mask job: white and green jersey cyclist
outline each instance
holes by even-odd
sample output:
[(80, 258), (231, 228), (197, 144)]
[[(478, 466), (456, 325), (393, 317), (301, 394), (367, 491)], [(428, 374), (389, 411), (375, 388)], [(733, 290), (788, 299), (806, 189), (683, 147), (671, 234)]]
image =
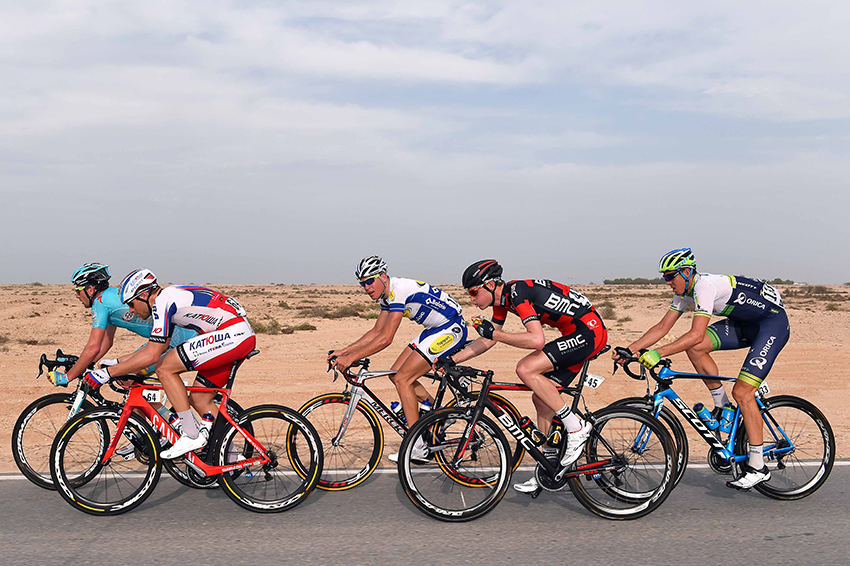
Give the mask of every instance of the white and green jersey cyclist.
[(749, 347), (750, 351), (738, 377), (757, 388), (766, 377), (778, 353), (788, 341), (790, 330), (784, 305), (779, 291), (769, 284), (756, 279), (737, 276), (695, 273), (689, 291), (684, 295), (675, 295), (670, 306), (671, 310), (681, 313), (692, 307), (696, 316), (710, 317), (714, 315), (727, 317), (723, 320), (713, 323), (707, 328), (706, 333), (712, 341), (713, 350), (725, 350)]

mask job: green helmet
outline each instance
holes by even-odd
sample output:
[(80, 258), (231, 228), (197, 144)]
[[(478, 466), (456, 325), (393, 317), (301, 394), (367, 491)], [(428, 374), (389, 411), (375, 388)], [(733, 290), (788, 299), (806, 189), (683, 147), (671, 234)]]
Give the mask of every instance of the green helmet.
[(696, 264), (695, 258), (690, 248), (683, 248), (670, 251), (663, 256), (659, 263), (659, 272), (677, 271), (685, 267), (690, 267), (695, 268)]

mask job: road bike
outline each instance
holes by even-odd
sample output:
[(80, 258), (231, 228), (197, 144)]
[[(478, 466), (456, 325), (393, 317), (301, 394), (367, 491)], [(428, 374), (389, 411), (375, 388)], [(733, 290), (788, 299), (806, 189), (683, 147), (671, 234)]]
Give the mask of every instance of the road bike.
[[(307, 401), (298, 411), (309, 418), (318, 431), (323, 442), (324, 466), (318, 487), (323, 490), (338, 491), (353, 488), (368, 479), (380, 463), (385, 442), (381, 418), (397, 433), (403, 437), (408, 429), (407, 424), (380, 399), (366, 384), (367, 380), (395, 375), (396, 370), (369, 371), (370, 360), (366, 358), (355, 362), (341, 374), (347, 383), (341, 393), (324, 394)], [(440, 382), (435, 397), (434, 407), (457, 404), (459, 398), (446, 381), (430, 372), (422, 376)], [(506, 399), (493, 393), (490, 399), (518, 420), (520, 416), (518, 410)], [(517, 445), (511, 448), (512, 470), (517, 467), (523, 455), (522, 447)], [(334, 382), (340, 374), (334, 367)], [(351, 370), (359, 368), (356, 374)]]
[[(18, 468), (25, 477), (37, 486), (51, 490), (55, 489), (50, 472), (49, 460), (50, 450), (56, 434), (65, 422), (82, 411), (100, 407), (120, 408), (120, 403), (104, 398), (99, 390), (90, 391), (81, 387), (82, 379), (78, 378), (74, 382), (73, 392), (48, 394), (33, 401), (20, 414), (13, 428), (11, 437), (13, 458)], [(168, 473), (184, 485), (195, 488), (217, 488), (215, 478), (201, 478), (186, 465), (179, 462), (165, 461), (164, 466)], [(54, 359), (48, 359), (46, 354), (41, 355), (37, 379), (46, 371), (53, 371), (62, 367), (67, 371), (77, 363), (78, 356), (64, 354), (59, 348)], [(232, 399), (228, 399), (227, 405), (228, 411), (234, 418), (243, 408)], [(108, 386), (118, 394), (124, 395), (126, 391), (111, 380)], [(156, 391), (149, 390), (149, 401), (162, 400)], [(220, 403), (222, 397), (218, 394), (214, 402)], [(170, 446), (166, 441), (162, 448)]]
[[(609, 407), (591, 412), (583, 402), (583, 410), (579, 408), (587, 375), (588, 359), (579, 374), (576, 386), (564, 388), (572, 398), (572, 410), (592, 424), (592, 431), (579, 459), (568, 467), (559, 465), (568, 444), (563, 441), (552, 461), (538, 448), (541, 441), (516, 424), (516, 419), (490, 400), (489, 393), (494, 373), (465, 366), (452, 366), (442, 369), (452, 385), (475, 381), (480, 384), (479, 392), (467, 406), (441, 409), (420, 419), (405, 436), (400, 449), (398, 469), (402, 486), (407, 496), (425, 514), (444, 521), (467, 521), (480, 517), (493, 509), (506, 493), (511, 475), (509, 445), (500, 427), (505, 428), (537, 463), (535, 476), (542, 490), (559, 491), (568, 486), (578, 501), (591, 512), (609, 519), (636, 519), (654, 511), (672, 491), (675, 471), (675, 451), (669, 434), (657, 420), (639, 410), (626, 407)], [(413, 449), (417, 442), (425, 442), (431, 459), (426, 463), (413, 457)], [(458, 391), (471, 401), (474, 395)], [(645, 441), (636, 445), (635, 438)]]
[[(115, 515), (129, 511), (142, 503), (152, 492), (160, 476), (163, 462), (157, 437), (164, 436), (172, 445), (180, 435), (151, 405), (145, 395), (146, 391), (162, 391), (162, 386), (143, 383), (139, 378), (131, 378), (134, 382), (129, 388), (121, 408), (97, 407), (76, 415), (60, 429), (51, 447), (50, 470), (54, 484), (64, 499), (75, 508), (92, 515)], [(322, 462), (321, 442), (314, 428), (302, 415), (287, 407), (268, 404), (247, 408), (235, 418), (226, 411), (220, 411), (210, 431), (207, 449), (202, 452), (190, 452), (180, 458), (201, 477), (216, 477), (227, 496), (244, 508), (258, 512), (280, 512), (291, 508), (303, 501), (314, 489), (321, 474)], [(190, 392), (220, 393), (225, 404), (229, 398), (236, 372), (242, 362), (256, 354), (256, 349), (246, 357), (233, 363), (226, 387), (187, 387)], [(116, 448), (129, 442), (135, 446), (133, 458), (118, 456)], [(297, 469), (291, 464), (296, 450), (299, 464)]]
[[(756, 490), (771, 498), (786, 500), (800, 499), (813, 493), (822, 486), (829, 476), (835, 460), (835, 440), (831, 426), (821, 411), (807, 400), (791, 395), (766, 396), (771, 392), (765, 381), (757, 390), (755, 395), (764, 423), (764, 460), (771, 473), (770, 479), (755, 486)], [(661, 418), (667, 408), (664, 402), (668, 401), (697, 432), (709, 447), (707, 458), (709, 467), (718, 474), (730, 474), (737, 480), (744, 473), (743, 466), (748, 459), (749, 443), (740, 410), (737, 406), (725, 441), (719, 429), (710, 430), (691, 407), (672, 389), (674, 379), (711, 379), (734, 383), (735, 378), (681, 372), (671, 369), (671, 360), (665, 358), (657, 365), (661, 369), (648, 371), (641, 364), (639, 373), (630, 369), (630, 364), (639, 363), (638, 358), (625, 348), (617, 348), (618, 355), (625, 360), (624, 369), (631, 378), (647, 381), (647, 396), (622, 399), (614, 404), (640, 408)], [(681, 425), (675, 443), (679, 451), (678, 459), (685, 462), (679, 473), (679, 480), (688, 460), (688, 440)], [(654, 391), (650, 393), (651, 382), (655, 383)], [(635, 442), (643, 442), (637, 436)]]

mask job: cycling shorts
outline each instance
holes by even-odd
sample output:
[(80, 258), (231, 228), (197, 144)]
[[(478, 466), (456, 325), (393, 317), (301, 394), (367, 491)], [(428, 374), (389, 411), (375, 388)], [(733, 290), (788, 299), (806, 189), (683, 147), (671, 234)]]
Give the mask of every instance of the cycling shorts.
[(462, 348), (466, 343), (468, 331), (465, 321), (461, 318), (456, 318), (439, 326), (424, 330), (417, 338), (410, 343), (409, 347), (422, 356), (429, 364), (433, 364), (436, 359), (453, 354)]
[(220, 387), (225, 386), (229, 378), (233, 362), (243, 359), (256, 347), (256, 341), (253, 330), (248, 322), (242, 318), (234, 318), (224, 323), (215, 331), (200, 335), (185, 342), (176, 348), (178, 354), (186, 369), (197, 371), (199, 376)]
[(607, 331), (596, 313), (590, 312), (574, 322), (576, 330), (546, 344), (542, 350), (552, 363), (554, 370), (543, 374), (566, 388), (581, 370), (585, 361), (598, 353), (607, 344)]
[(783, 308), (771, 316), (755, 322), (744, 322), (727, 318), (711, 324), (705, 333), (712, 341), (714, 350), (730, 350), (750, 347), (737, 379), (756, 387), (760, 386), (768, 374), (778, 354), (787, 343), (790, 335), (790, 328), (786, 312)]

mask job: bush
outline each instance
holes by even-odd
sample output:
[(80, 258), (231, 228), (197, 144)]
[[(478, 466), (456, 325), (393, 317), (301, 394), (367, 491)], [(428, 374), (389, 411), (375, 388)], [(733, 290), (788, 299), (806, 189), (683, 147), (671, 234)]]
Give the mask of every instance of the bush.
[(831, 303), (827, 305), (826, 310), (829, 311), (839, 311), (841, 310), (839, 306), (835, 303)]
[(0, 334), (0, 344), (5, 344), (9, 340), (7, 336), (2, 334)]
[(284, 309), (291, 309), (292, 307), (285, 301), (282, 300), (278, 302), (278, 307)]
[(303, 323), (290, 327), (286, 327), (294, 331), (308, 331), (317, 330), (316, 326), (309, 323)]
[(619, 318), (617, 321), (617, 322), (622, 323), (631, 322), (633, 319), (629, 316), (624, 316), (626, 317)]
[(248, 317), (248, 321), (256, 334), (277, 334), (281, 332), (281, 326), (277, 320), (269, 318), (267, 322), (256, 320)]
[(40, 282), (36, 282), (38, 281), (31, 283), (31, 286), (40, 287), (45, 286)]
[(299, 312), (298, 317), (310, 317), (317, 318), (336, 319), (348, 317), (356, 317), (360, 316), (364, 309), (359, 305), (344, 305), (333, 310), (320, 306), (298, 307)]
[(666, 283), (662, 278), (655, 278), (651, 279), (643, 278), (616, 278), (612, 280), (606, 279), (603, 280), (603, 284), (608, 285), (644, 285), (648, 284), (659, 285)]
[(794, 282), (793, 280), (784, 280), (780, 278), (776, 278), (768, 282), (771, 284), (791, 285), (795, 283)]

